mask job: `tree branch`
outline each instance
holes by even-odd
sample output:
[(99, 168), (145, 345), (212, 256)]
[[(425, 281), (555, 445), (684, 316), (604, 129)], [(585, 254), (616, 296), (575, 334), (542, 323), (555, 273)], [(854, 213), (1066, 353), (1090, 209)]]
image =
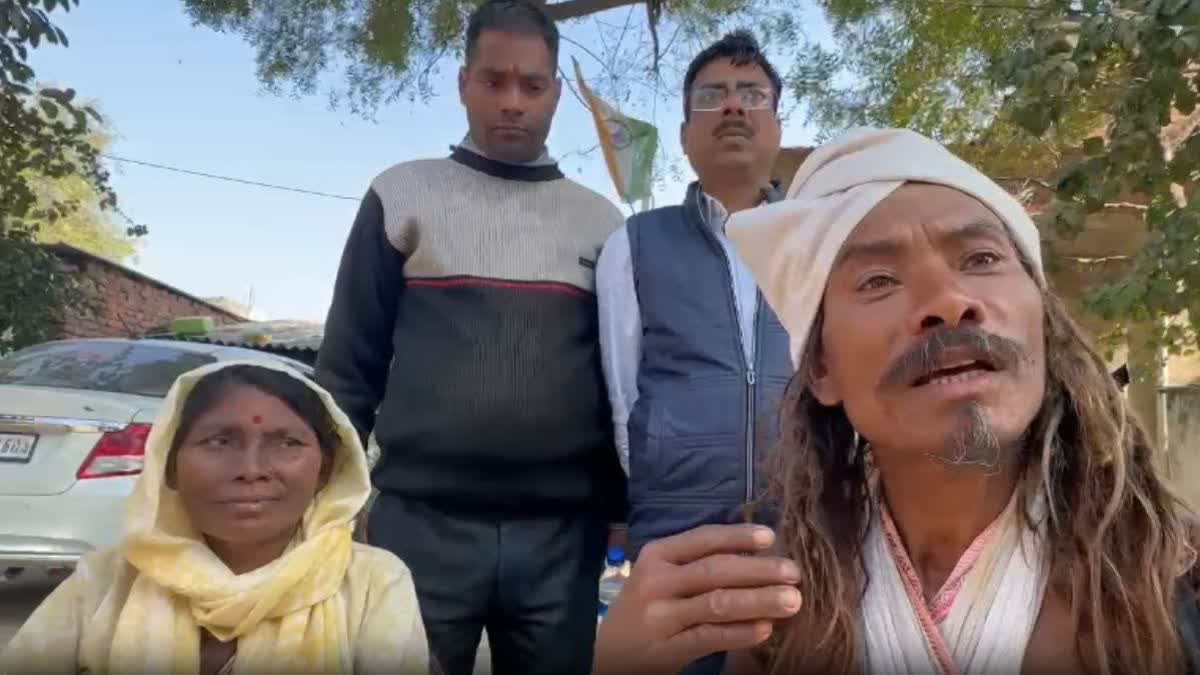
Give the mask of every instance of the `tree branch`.
[(600, 56), (580, 42), (576, 41), (565, 35), (560, 35), (560, 40), (571, 44), (582, 51), (600, 64), (603, 69), (609, 73), (610, 76), (615, 80), (618, 76)]
[(561, 165), (565, 160), (574, 156), (585, 158), (600, 148), (599, 144), (595, 144), (585, 149), (570, 151), (558, 157), (558, 161)]
[(587, 16), (615, 8), (633, 5), (642, 4), (643, 0), (565, 0), (561, 2), (549, 3), (544, 0), (540, 0), (543, 7), (549, 17), (556, 21), (562, 21)]
[(993, 176), (992, 180), (998, 183), (1009, 182), (1020, 182), (1026, 184), (1034, 184), (1049, 190), (1054, 190), (1054, 186), (1042, 179), (1025, 176)]

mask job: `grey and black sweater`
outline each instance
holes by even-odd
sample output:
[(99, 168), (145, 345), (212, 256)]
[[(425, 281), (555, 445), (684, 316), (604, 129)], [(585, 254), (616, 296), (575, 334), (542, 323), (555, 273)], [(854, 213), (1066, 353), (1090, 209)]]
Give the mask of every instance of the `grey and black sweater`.
[(486, 512), (548, 513), (601, 509), (613, 522), (623, 521), (626, 501), (625, 482), (614, 447), (610, 413), (599, 360), (594, 264), (603, 243), (624, 219), (607, 199), (564, 177), (556, 165), (513, 165), (496, 162), (459, 146), (449, 158), (404, 162), (377, 176), (362, 202), (343, 254), (317, 365), (317, 380), (330, 391), (365, 440), (373, 428), (382, 453), (372, 478), (379, 490)]

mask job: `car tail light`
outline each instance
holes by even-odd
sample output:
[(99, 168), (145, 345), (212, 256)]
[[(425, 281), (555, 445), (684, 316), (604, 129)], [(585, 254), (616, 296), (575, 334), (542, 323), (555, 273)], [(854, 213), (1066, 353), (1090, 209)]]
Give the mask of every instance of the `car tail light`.
[(145, 444), (151, 428), (150, 424), (131, 424), (123, 429), (103, 434), (77, 472), (77, 479), (84, 479), (135, 475), (141, 472), (144, 462)]

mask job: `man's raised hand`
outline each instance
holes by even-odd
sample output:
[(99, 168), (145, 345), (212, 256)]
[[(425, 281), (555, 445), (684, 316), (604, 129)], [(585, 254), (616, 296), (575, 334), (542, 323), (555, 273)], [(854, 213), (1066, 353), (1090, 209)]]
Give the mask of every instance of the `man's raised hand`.
[(771, 634), (773, 621), (787, 618), (798, 612), (802, 599), (794, 585), (799, 581), (799, 570), (791, 560), (763, 554), (774, 544), (774, 532), (758, 525), (708, 525), (656, 541), (644, 547), (617, 601), (609, 609), (597, 632), (594, 675), (674, 674), (693, 661), (713, 653), (749, 648), (764, 642)]

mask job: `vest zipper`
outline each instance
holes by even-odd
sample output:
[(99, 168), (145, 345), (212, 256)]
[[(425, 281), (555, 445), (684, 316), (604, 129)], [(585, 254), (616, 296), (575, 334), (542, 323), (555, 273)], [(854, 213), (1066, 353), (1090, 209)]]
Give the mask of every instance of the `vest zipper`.
[[(745, 436), (745, 501), (749, 502), (752, 497), (754, 489), (754, 428), (756, 376), (753, 362), (748, 358), (740, 328), (740, 314), (734, 286), (730, 259), (705, 220), (701, 216), (697, 224), (706, 240), (724, 263), (723, 269), (726, 277), (727, 298), (734, 317), (734, 335), (737, 352), (742, 362), (746, 381), (746, 401), (745, 406), (746, 418), (744, 430)], [(756, 299), (754, 307), (753, 334), (749, 337), (757, 342), (758, 324), (762, 299), (761, 294), (756, 289)]]
[[(745, 466), (745, 500), (748, 505), (753, 498), (755, 473), (754, 448), (756, 409), (756, 376), (754, 363), (748, 363), (746, 371), (747, 392), (746, 417)], [(756, 298), (751, 339), (755, 340), (755, 360), (762, 346), (758, 339), (761, 295), (756, 292)]]

